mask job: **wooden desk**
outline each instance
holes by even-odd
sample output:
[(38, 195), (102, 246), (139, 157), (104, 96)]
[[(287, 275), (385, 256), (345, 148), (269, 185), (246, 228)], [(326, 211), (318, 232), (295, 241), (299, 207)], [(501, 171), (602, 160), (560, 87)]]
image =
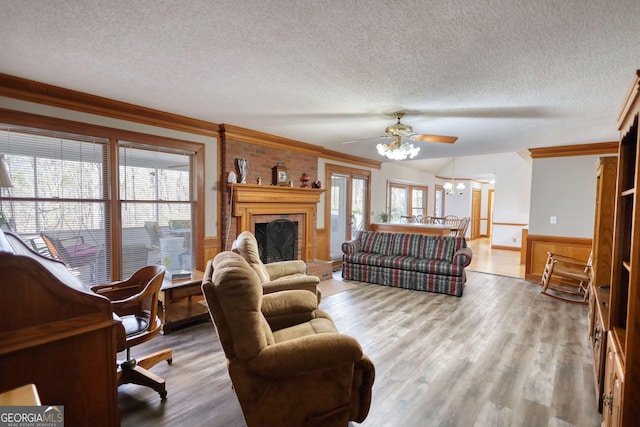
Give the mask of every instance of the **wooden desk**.
[(180, 279), (171, 281), (165, 278), (159, 294), (159, 301), (162, 306), (162, 316), (163, 325), (162, 334), (168, 334), (180, 326), (206, 321), (210, 318), (202, 293), (201, 286), (203, 275), (201, 271), (193, 270), (190, 278)]
[(441, 236), (449, 236), (452, 229), (452, 226), (440, 224), (432, 224), (410, 223), (406, 224), (402, 223), (374, 223), (370, 225), (373, 231), (380, 232), (412, 233), (417, 234)]
[(32, 251), (16, 236), (7, 237), (0, 230), (0, 300), (7, 309), (0, 310), (0, 390), (4, 391), (21, 387), (27, 384), (36, 384), (39, 398), (44, 403), (65, 406), (65, 427), (80, 426), (112, 427), (121, 425), (118, 406), (116, 359), (119, 339), (124, 336), (124, 329), (121, 323), (113, 317), (111, 302), (104, 297), (88, 292), (73, 274), (60, 262), (43, 257)]
[(37, 406), (41, 405), (40, 399), (35, 384), (28, 384), (2, 393), (0, 393), (0, 406)]

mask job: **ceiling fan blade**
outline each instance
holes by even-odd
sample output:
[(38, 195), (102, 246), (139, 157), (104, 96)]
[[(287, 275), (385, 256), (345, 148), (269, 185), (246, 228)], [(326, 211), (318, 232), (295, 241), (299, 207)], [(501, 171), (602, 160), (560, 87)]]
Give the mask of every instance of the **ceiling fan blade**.
[(392, 138), (391, 136), (383, 135), (382, 136), (366, 138), (351, 140), (345, 141), (341, 143), (344, 144), (349, 144), (359, 142), (371, 141), (381, 139), (388, 139)]
[(458, 137), (450, 136), (433, 135), (425, 134), (415, 134), (410, 137), (410, 139), (416, 141), (429, 142), (433, 142), (453, 144), (457, 141)]

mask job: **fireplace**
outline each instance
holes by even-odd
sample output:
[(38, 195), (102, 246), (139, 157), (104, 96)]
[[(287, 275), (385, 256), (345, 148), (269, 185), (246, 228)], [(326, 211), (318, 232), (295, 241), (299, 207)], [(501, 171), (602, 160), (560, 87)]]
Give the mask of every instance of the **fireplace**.
[(255, 223), (255, 235), (258, 245), (260, 257), (263, 263), (268, 263), (298, 259), (297, 251), (298, 241), (298, 223), (287, 219), (279, 219), (266, 223)]
[(270, 222), (280, 219), (285, 219), (298, 223), (297, 246), (294, 259), (301, 259), (306, 262), (315, 260), (316, 219), (317, 205), (324, 190), (318, 189), (246, 184), (233, 184), (231, 188), (232, 196), (232, 214), (235, 224), (235, 230), (237, 234), (246, 230), (256, 233), (256, 224)]

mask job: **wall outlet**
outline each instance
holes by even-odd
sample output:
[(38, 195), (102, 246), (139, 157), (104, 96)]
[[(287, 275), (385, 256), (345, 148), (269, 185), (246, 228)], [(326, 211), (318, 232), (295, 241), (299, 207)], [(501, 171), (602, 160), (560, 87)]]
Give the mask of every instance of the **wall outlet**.
[(551, 216), (550, 219), (550, 224), (556, 224), (557, 222), (557, 217), (555, 216)]

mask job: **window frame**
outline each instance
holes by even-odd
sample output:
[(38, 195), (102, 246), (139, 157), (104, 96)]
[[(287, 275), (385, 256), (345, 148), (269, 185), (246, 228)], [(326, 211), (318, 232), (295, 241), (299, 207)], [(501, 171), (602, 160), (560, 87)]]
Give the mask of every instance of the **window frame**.
[[(108, 200), (108, 209), (105, 213), (105, 227), (109, 227), (111, 231), (111, 237), (105, 243), (105, 249), (110, 255), (112, 280), (119, 280), (121, 272), (121, 253), (122, 243), (121, 206), (119, 182), (119, 158), (118, 154), (119, 144), (124, 141), (159, 147), (193, 152), (192, 178), (194, 211), (193, 237), (194, 245), (194, 267), (199, 270), (204, 270), (204, 186), (205, 144), (196, 142), (102, 126), (12, 110), (0, 109), (0, 123), (10, 126), (17, 126), (76, 135), (88, 135), (106, 140), (108, 154), (105, 163), (107, 179), (108, 183), (104, 190), (105, 196)], [(8, 201), (22, 200), (22, 198), (2, 197)]]
[[(393, 189), (401, 189), (407, 192), (407, 204), (405, 207), (405, 215), (412, 216), (422, 215), (424, 217), (428, 216), (428, 202), (429, 186), (415, 183), (411, 183), (394, 180), (387, 180), (387, 197), (386, 210), (391, 221), (392, 217), (391, 210), (392, 197), (391, 197)], [(424, 193), (423, 199), (424, 205), (422, 208), (422, 213), (418, 214), (414, 213), (414, 201), (413, 194), (414, 190), (422, 190)]]

